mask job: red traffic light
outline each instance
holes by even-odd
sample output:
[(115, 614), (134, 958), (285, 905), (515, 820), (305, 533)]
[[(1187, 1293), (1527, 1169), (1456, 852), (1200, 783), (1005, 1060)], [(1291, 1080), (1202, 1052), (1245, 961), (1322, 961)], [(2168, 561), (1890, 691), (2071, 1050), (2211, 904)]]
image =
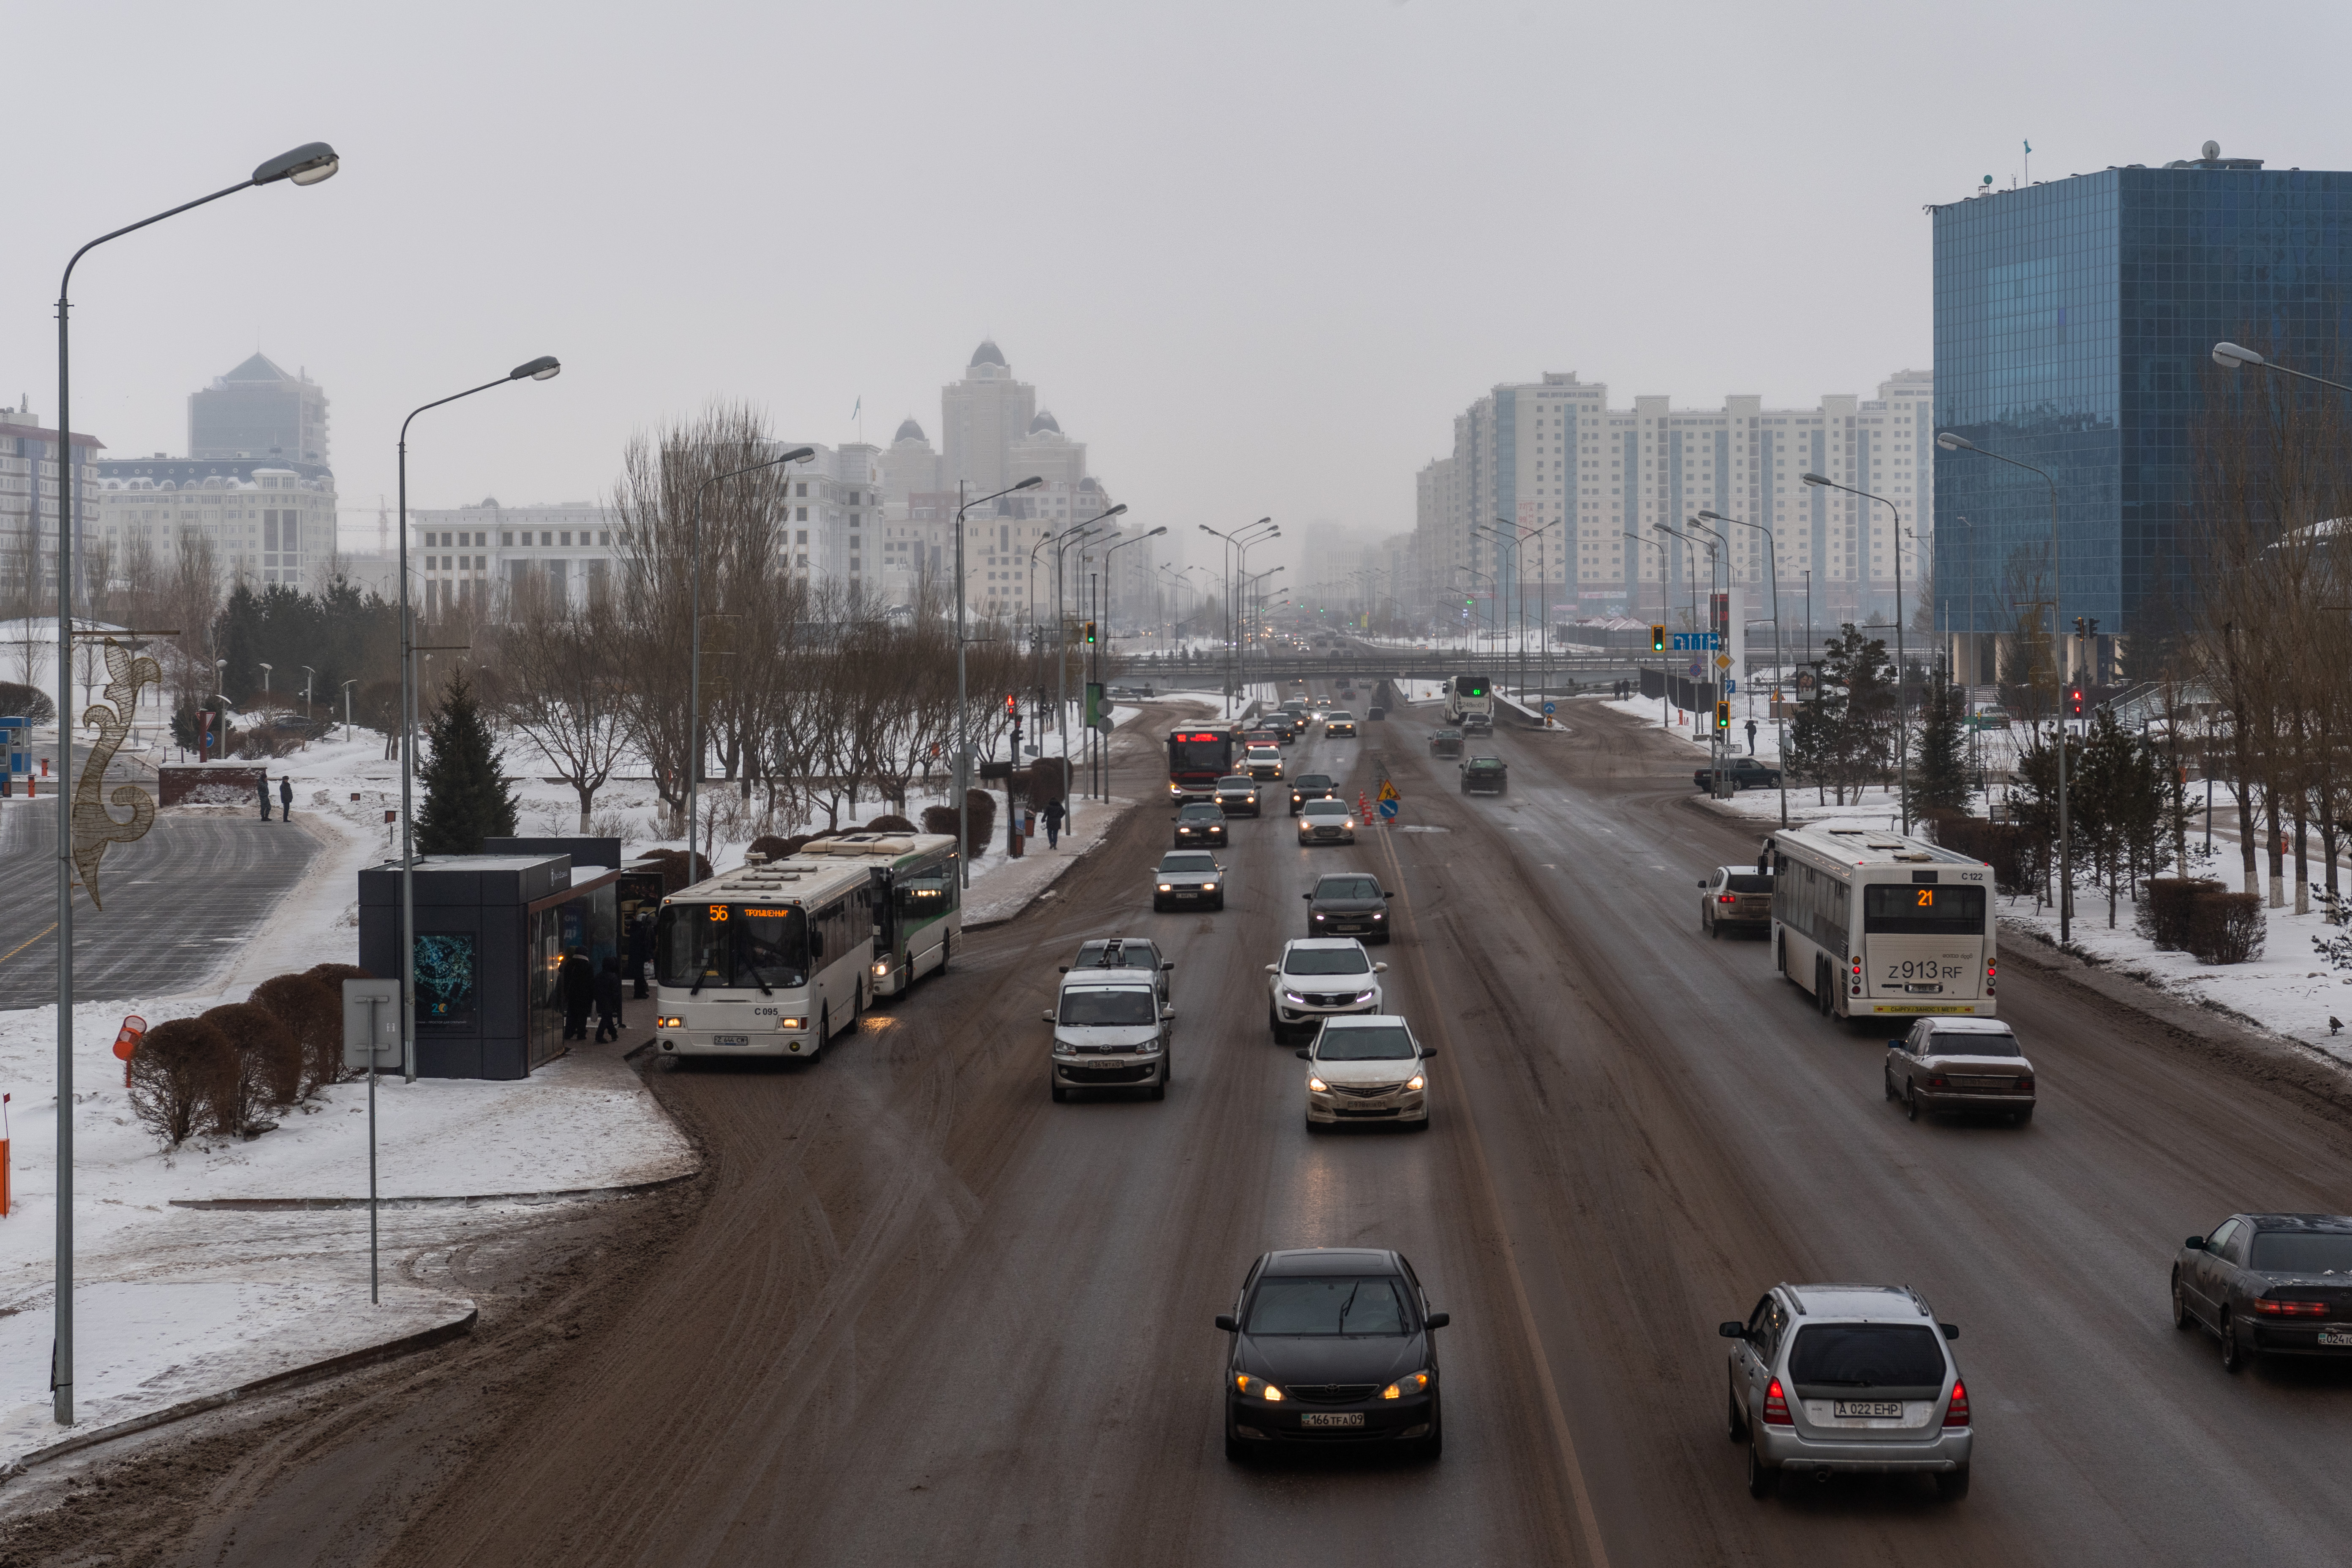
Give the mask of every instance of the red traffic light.
[(2073, 717), (2081, 717), (2083, 713), (2083, 690), (2079, 686), (2070, 690), (2070, 699)]
[(1018, 706), (1016, 694), (1008, 693), (1004, 700), (1005, 713), (1008, 718), (1018, 718)]

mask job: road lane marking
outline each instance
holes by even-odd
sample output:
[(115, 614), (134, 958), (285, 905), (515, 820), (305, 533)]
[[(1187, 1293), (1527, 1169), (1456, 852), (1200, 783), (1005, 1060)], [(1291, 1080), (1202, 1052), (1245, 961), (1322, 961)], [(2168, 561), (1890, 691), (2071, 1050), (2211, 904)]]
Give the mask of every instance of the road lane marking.
[(58, 929), (58, 922), (52, 922), (49, 926), (10, 951), (5, 954), (0, 954), (0, 963), (5, 963), (25, 948)]

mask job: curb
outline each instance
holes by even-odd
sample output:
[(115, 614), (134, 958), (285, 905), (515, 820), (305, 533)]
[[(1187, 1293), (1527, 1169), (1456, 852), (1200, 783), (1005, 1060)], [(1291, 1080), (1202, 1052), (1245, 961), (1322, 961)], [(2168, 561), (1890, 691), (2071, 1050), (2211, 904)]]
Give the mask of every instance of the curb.
[[(375, 1206), (383, 1209), (458, 1207), (503, 1203), (541, 1203), (582, 1199), (625, 1198), (649, 1193), (692, 1179), (699, 1171), (690, 1171), (669, 1176), (614, 1186), (467, 1195), (389, 1197), (375, 1200)], [(365, 1210), (371, 1206), (368, 1198), (280, 1198), (168, 1200), (168, 1206), (178, 1209), (238, 1212), (268, 1212), (307, 1210)]]
[(387, 1342), (264, 1377), (74, 1436), (21, 1456), (0, 1467), (0, 1479), (26, 1473), (32, 1468), (89, 1447), (149, 1430), (252, 1397), (309, 1384), (352, 1369), (428, 1349), (469, 1333), (478, 1319), (478, 1308), (469, 1302), (462, 1318)]
[[(1053, 890), (1055, 883), (1073, 867), (1099, 849), (1108, 839), (1108, 831), (1083, 849), (1062, 858), (1058, 869), (1017, 908), (1006, 913), (980, 921), (965, 921), (961, 928), (967, 931), (992, 929), (1010, 922), (1026, 913), (1034, 903)], [(1119, 814), (1124, 817), (1125, 810), (1132, 810), (1137, 803), (1131, 804)]]

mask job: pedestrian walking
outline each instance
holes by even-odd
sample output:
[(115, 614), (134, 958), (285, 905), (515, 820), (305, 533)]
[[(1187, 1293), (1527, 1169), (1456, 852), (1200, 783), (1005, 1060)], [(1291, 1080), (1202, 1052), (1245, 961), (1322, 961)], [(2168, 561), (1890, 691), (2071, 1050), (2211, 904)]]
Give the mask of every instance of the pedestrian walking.
[(594, 992), (597, 1018), (596, 1042), (601, 1043), (617, 1039), (623, 1026), (623, 985), (618, 957), (607, 957), (604, 962), (604, 972), (595, 976)]
[(1756, 744), (1759, 727), (1757, 721), (1751, 718), (1746, 721), (1746, 729), (1749, 756), (1757, 755)]
[(1044, 822), (1050, 849), (1057, 847), (1058, 834), (1066, 815), (1065, 807), (1059, 799), (1046, 801), (1039, 814)]
[(259, 780), (258, 788), (260, 816), (264, 822), (271, 819), (271, 802), (268, 783), (265, 769)]
[(289, 778), (281, 777), (278, 789), (278, 797), (280, 804), (280, 821), (290, 821), (291, 808), (293, 794)]
[(593, 973), (589, 960), (575, 947), (568, 952), (559, 965), (558, 983), (565, 1016), (564, 1040), (587, 1040), (587, 1019), (594, 999)]

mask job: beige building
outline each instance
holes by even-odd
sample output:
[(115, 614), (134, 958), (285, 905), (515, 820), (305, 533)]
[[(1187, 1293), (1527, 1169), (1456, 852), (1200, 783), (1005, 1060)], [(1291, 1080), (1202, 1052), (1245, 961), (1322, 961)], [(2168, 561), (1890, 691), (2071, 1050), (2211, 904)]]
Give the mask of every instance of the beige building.
[(143, 546), (157, 570), (173, 571), (181, 553), (205, 543), (226, 581), (283, 585), (311, 591), (336, 552), (337, 497), (332, 473), (319, 464), (244, 460), (177, 459), (160, 458), (100, 462), (91, 492), (98, 516), (89, 538), (106, 546), (118, 573)]
[(943, 468), (940, 489), (951, 489), (961, 480), (971, 496), (988, 495), (1026, 476), (1010, 473), (1011, 447), (1029, 433), (1037, 410), (1034, 387), (1014, 381), (1006, 360), (992, 341), (983, 341), (971, 355), (964, 379), (941, 388)]

